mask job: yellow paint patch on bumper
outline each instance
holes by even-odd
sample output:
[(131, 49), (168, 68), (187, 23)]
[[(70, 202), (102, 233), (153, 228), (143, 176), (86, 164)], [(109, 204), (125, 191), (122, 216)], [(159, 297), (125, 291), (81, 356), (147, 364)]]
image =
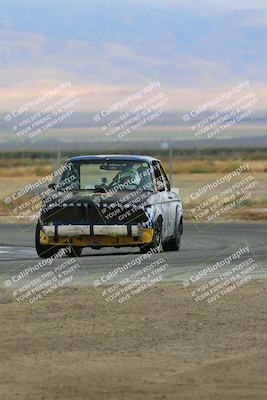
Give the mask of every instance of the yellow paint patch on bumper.
[(95, 246), (108, 247), (121, 246), (142, 245), (152, 242), (154, 230), (151, 228), (146, 228), (140, 237), (120, 236), (115, 237), (113, 236), (100, 236), (95, 235), (91, 236), (87, 236), (59, 237), (57, 241), (54, 237), (48, 237), (42, 230), (40, 233), (40, 243), (47, 245), (68, 245), (86, 247)]

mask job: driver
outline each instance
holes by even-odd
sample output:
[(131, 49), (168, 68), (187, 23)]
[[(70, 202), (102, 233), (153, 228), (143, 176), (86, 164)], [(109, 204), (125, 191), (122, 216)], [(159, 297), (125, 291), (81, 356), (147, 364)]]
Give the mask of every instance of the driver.
[(110, 185), (111, 188), (117, 185), (123, 185), (124, 190), (125, 189), (134, 189), (140, 186), (141, 180), (138, 169), (136, 165), (127, 165), (116, 175)]

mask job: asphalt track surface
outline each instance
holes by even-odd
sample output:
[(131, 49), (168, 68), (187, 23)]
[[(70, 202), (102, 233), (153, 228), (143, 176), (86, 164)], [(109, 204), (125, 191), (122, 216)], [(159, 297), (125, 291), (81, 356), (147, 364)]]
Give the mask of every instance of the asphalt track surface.
[[(253, 279), (266, 278), (267, 266), (267, 224), (261, 223), (236, 223), (204, 224), (198, 225), (187, 223), (185, 225), (182, 248), (179, 252), (169, 252), (153, 255), (149, 260), (140, 259), (139, 249), (128, 248), (120, 249), (109, 248), (98, 250), (84, 249), (82, 257), (76, 259), (80, 267), (75, 271), (72, 284), (85, 285), (91, 285), (98, 279), (118, 267), (123, 267), (126, 263), (133, 262), (131, 273), (138, 270), (160, 258), (164, 259), (169, 268), (163, 273), (163, 281), (184, 281), (196, 273), (235, 253), (241, 248), (249, 247), (250, 254), (242, 254), (239, 259), (231, 259), (231, 268), (252, 256), (257, 262), (259, 267), (252, 273)], [(0, 224), (0, 287), (6, 287), (6, 280), (29, 267), (36, 265), (41, 259), (37, 257), (34, 246), (34, 239), (35, 227), (30, 225)], [(36, 274), (42, 274), (52, 269), (50, 264), (42, 266)], [(53, 261), (53, 267), (63, 262), (65, 258)], [(118, 275), (119, 279), (128, 274), (123, 272)], [(217, 276), (218, 272), (213, 272), (209, 277)]]

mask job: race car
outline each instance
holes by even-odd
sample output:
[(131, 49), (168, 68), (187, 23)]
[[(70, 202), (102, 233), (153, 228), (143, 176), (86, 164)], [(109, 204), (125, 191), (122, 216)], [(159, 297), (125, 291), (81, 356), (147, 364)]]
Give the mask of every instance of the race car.
[(164, 251), (176, 251), (180, 249), (183, 230), (183, 212), (182, 203), (178, 190), (172, 190), (167, 176), (159, 160), (150, 156), (128, 155), (86, 155), (69, 158), (64, 164), (62, 174), (57, 183), (50, 184), (48, 191), (42, 202), (39, 219), (36, 228), (36, 250), (39, 257), (46, 258), (55, 255), (60, 248), (68, 248), (67, 255), (81, 257), (83, 247), (89, 247), (96, 250), (106, 247), (138, 247), (143, 254), (149, 251), (159, 252)]

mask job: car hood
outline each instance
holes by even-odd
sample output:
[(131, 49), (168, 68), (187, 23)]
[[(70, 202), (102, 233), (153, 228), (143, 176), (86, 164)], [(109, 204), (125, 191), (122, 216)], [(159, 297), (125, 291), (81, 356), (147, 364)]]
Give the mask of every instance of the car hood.
[(149, 218), (145, 206), (147, 205), (152, 193), (147, 191), (143, 191), (139, 193), (132, 191), (120, 191), (108, 196), (102, 193), (94, 193), (87, 191), (65, 192), (60, 192), (54, 191), (43, 200), (40, 218), (45, 223), (71, 223), (114, 224), (146, 222)]

